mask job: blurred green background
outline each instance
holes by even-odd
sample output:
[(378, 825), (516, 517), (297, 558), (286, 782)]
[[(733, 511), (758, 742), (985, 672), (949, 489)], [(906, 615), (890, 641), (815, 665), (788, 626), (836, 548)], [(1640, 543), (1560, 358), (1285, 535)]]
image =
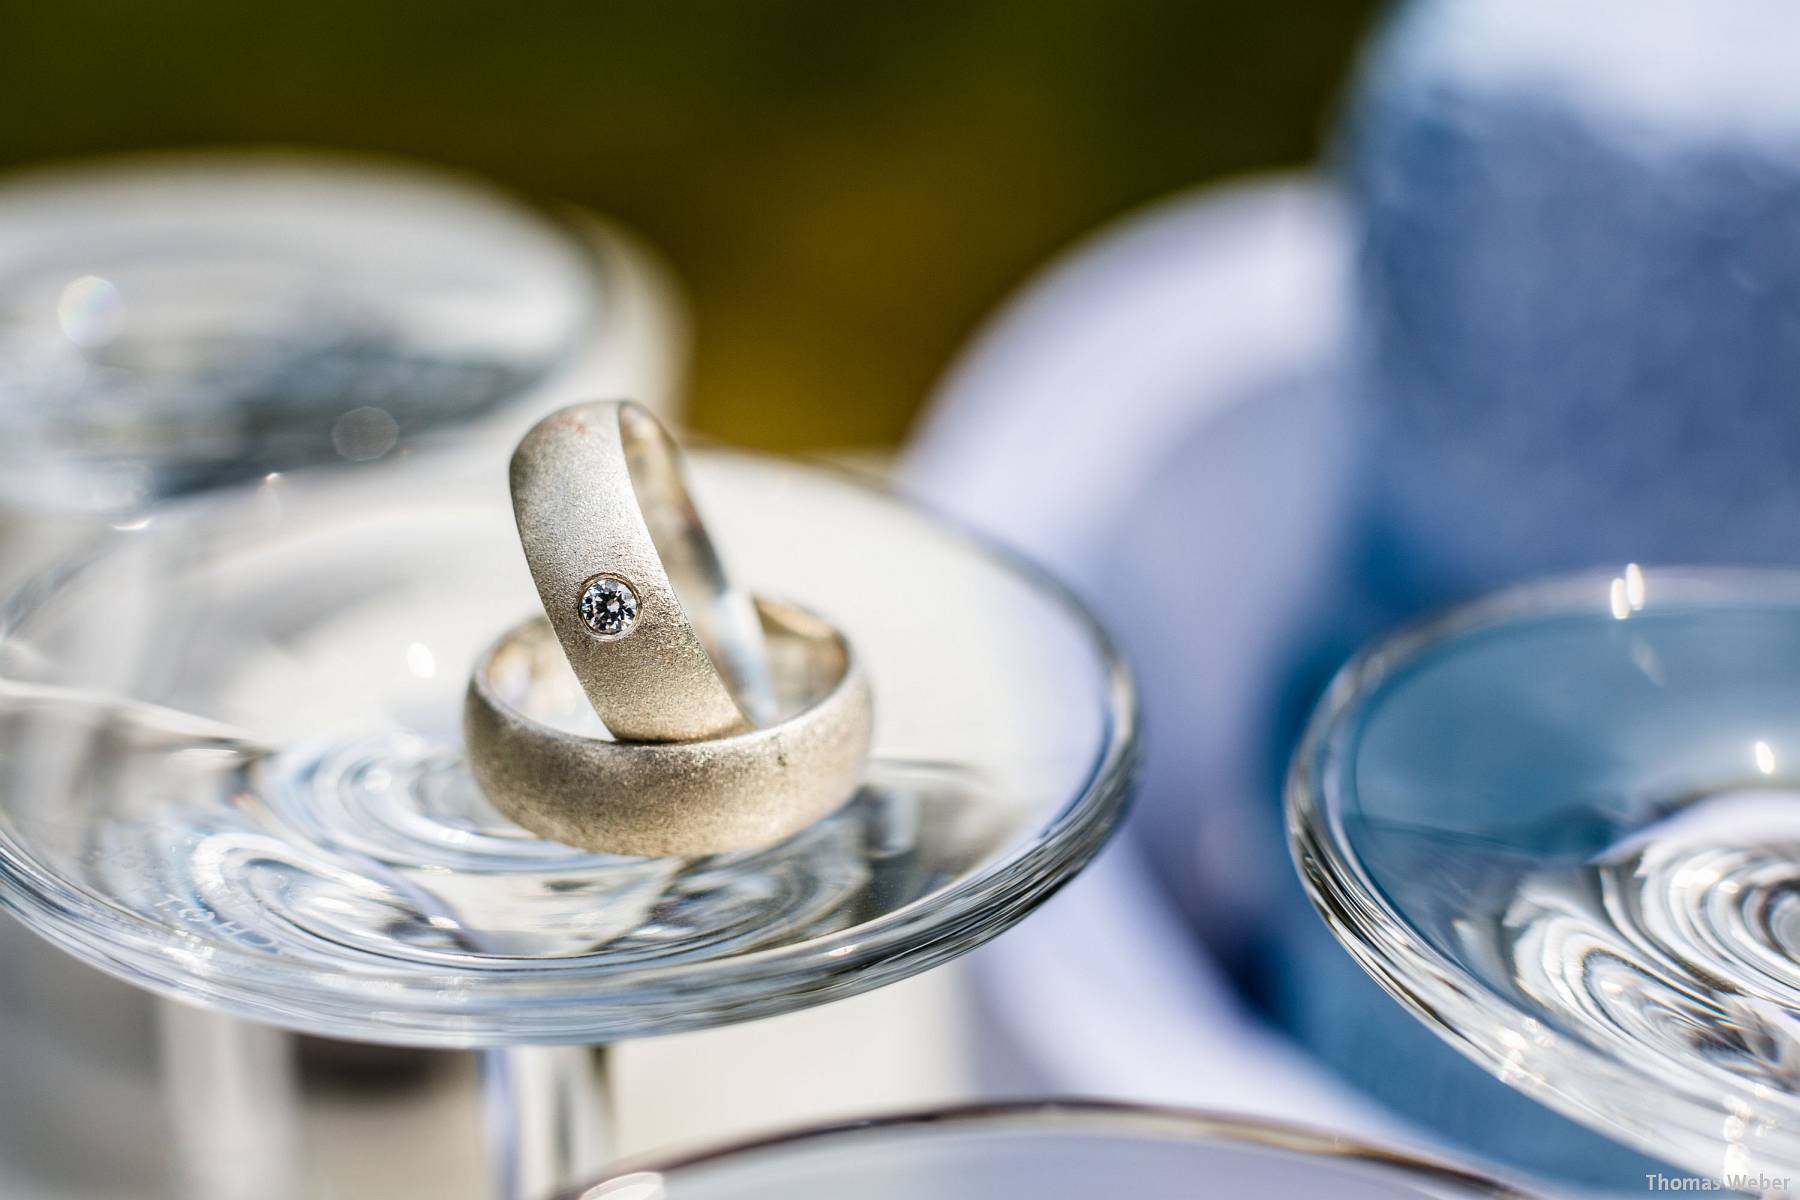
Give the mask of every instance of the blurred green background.
[(1374, 5), (1357, 2), (932, 0), (901, 5), (800, 0), (695, 0), (677, 4), (389, 2), (258, 5), (211, 0), (67, 0), (49, 5), (0, 0), (0, 167), (71, 154), (161, 147), (275, 142), (398, 153), (474, 169), (533, 193), (578, 201), (633, 225), (670, 259), (693, 304), (692, 425), (736, 442), (763, 447), (839, 447), (897, 442), (962, 339), (1045, 259), (1109, 218), (1189, 184), (1315, 157), (1338, 88)]

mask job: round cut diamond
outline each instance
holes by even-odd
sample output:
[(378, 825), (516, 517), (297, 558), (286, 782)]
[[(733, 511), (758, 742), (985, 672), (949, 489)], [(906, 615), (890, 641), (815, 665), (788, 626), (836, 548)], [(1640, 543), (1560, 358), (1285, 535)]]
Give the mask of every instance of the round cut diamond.
[(578, 609), (581, 619), (594, 634), (607, 638), (619, 637), (629, 632), (637, 619), (639, 608), (638, 596), (630, 585), (619, 579), (602, 576), (587, 582), (579, 598)]

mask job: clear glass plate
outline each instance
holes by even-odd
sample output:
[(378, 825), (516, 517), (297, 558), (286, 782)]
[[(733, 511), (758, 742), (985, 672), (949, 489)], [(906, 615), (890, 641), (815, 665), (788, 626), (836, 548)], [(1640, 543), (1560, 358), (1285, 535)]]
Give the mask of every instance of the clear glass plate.
[(1369, 973), (1443, 1036), (1505, 1081), (1598, 1129), (1709, 1177), (1746, 1185), (1800, 1177), (1800, 574), (1772, 571), (1630, 569), (1620, 574), (1532, 585), (1476, 604), (1364, 654), (1334, 682), (1297, 757), (1289, 794), (1292, 837), (1302, 874), (1326, 920)]
[(852, 1195), (868, 1200), (991, 1200), (996, 1197), (1030, 1197), (1034, 1200), (1093, 1200), (1116, 1197), (1138, 1200), (1319, 1196), (1345, 1200), (1471, 1200), (1478, 1197), (1522, 1199), (1522, 1193), (1453, 1167), (1332, 1135), (1245, 1119), (1104, 1103), (1040, 1103), (949, 1110), (836, 1125), (622, 1172), (566, 1200), (837, 1200)]
[(623, 286), (584, 231), (469, 177), (389, 163), (292, 153), (237, 153), (126, 158), (12, 173), (0, 185), (0, 499), (34, 509), (114, 510), (309, 463), (379, 459), (437, 426), (467, 422), (537, 392), (576, 369), (622, 320)]
[(777, 1013), (887, 983), (961, 953), (1022, 917), (1093, 854), (1122, 811), (1136, 736), (1130, 683), (1095, 623), (1057, 586), (938, 521), (848, 477), (759, 458), (704, 452), (693, 455), (694, 492), (732, 569), (754, 590), (795, 599), (839, 624), (864, 657), (877, 700), (873, 751), (860, 792), (837, 814), (771, 850), (688, 861), (606, 857), (535, 839), (498, 816), (477, 792), (459, 758), (459, 721), (467, 671), (486, 642), (538, 607), (507, 503), (504, 466), (485, 455), (286, 478), (189, 502), (106, 539), (16, 595), (0, 618), (0, 900), (37, 930), (94, 964), (159, 991), (307, 1032), (405, 1044), (458, 1045), (606, 1041)]

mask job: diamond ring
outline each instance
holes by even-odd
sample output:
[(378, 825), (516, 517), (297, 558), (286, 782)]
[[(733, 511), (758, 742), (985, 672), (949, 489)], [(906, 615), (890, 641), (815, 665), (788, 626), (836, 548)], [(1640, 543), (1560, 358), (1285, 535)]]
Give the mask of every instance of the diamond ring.
[(679, 450), (651, 412), (628, 402), (594, 402), (567, 407), (543, 419), (525, 436), (511, 460), (511, 491), (522, 547), (550, 623), (588, 699), (614, 737), (624, 741), (683, 741), (738, 734), (770, 720), (775, 706), (758, 615), (748, 593), (733, 587), (687, 493)]

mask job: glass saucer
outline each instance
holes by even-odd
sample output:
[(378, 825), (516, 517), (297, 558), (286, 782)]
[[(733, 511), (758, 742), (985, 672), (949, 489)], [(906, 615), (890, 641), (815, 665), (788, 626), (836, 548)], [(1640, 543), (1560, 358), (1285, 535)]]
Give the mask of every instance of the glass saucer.
[(975, 1200), (1028, 1196), (1036, 1200), (1093, 1200), (1100, 1197), (1130, 1197), (1134, 1200), (1205, 1200), (1209, 1197), (1329, 1196), (1339, 1200), (1473, 1200), (1477, 1197), (1523, 1199), (1523, 1193), (1453, 1167), (1331, 1135), (1271, 1123), (1175, 1110), (1091, 1102), (1049, 1102), (952, 1109), (829, 1126), (621, 1172), (564, 1200), (837, 1200), (851, 1194), (867, 1200)]
[(410, 448), (443, 426), (466, 426), (522, 402), (538, 413), (590, 390), (588, 376), (669, 353), (632, 326), (648, 286), (617, 238), (579, 215), (542, 212), (472, 177), (390, 162), (291, 152), (241, 151), (122, 157), (15, 171), (0, 181), (0, 502), (33, 510), (106, 512), (313, 463), (373, 461)]
[(1323, 701), (1295, 763), (1289, 794), (1291, 832), (1301, 873), (1327, 923), (1369, 973), (1431, 1027), (1505, 1082), (1602, 1131), (1713, 1179), (1760, 1191), (1800, 1177), (1800, 669), (1800, 573), (1738, 570), (1639, 570), (1533, 585), (1480, 602), (1368, 652), (1344, 670)]
[(469, 1046), (608, 1041), (778, 1013), (888, 983), (957, 955), (1016, 922), (1092, 856), (1123, 810), (1136, 727), (1129, 681), (1096, 624), (1055, 584), (884, 492), (841, 475), (726, 452), (693, 454), (694, 492), (732, 569), (754, 591), (794, 598), (837, 623), (857, 646), (873, 682), (877, 713), (872, 756), (859, 792), (839, 813), (771, 850), (687, 861), (606, 857), (535, 839), (498, 816), (477, 792), (459, 758), (460, 710), (469, 667), (488, 641), (538, 607), (507, 504), (504, 467), (487, 454), (282, 478), (174, 506), (101, 542), (16, 594), (0, 618), (0, 900), (32, 927), (91, 963), (157, 991), (308, 1033), (412, 1045)]

